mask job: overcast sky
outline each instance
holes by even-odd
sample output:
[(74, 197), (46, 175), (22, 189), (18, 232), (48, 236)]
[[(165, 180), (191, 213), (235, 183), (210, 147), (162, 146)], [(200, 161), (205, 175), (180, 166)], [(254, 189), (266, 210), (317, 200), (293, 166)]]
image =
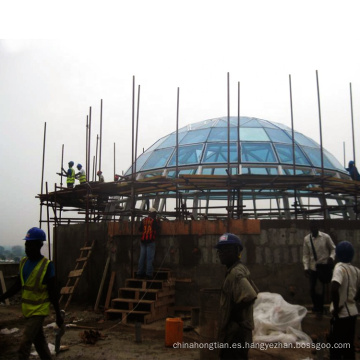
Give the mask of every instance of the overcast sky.
[[(176, 89), (180, 88), (180, 126), (207, 119), (227, 115), (227, 72), (230, 72), (231, 114), (237, 116), (237, 81), (241, 88), (241, 115), (261, 118), (291, 126), (289, 91), (289, 75), (291, 73), (295, 129), (319, 142), (319, 127), (316, 82), (316, 69), (319, 75), (324, 147), (343, 163), (343, 142), (346, 143), (346, 161), (352, 159), (350, 88), (352, 82), (356, 141), (360, 125), (360, 64), (359, 41), (360, 33), (356, 1), (268, 1), (195, 1), (146, 1), (61, 2), (56, 7), (49, 1), (5, 2), (0, 13), (0, 50), (0, 127), (2, 139), (0, 145), (2, 175), (1, 188), (0, 245), (19, 244), (29, 228), (39, 224), (39, 200), (34, 197), (40, 192), (44, 127), (46, 121), (47, 128), (44, 182), (48, 182), (49, 192), (60, 182), (61, 147), (65, 148), (65, 168), (70, 160), (85, 165), (85, 132), (86, 118), (92, 106), (92, 152), (93, 156), (100, 122), (100, 102), (103, 98), (103, 133), (102, 164), (105, 180), (113, 178), (113, 150), (116, 143), (116, 170), (119, 174), (131, 165), (131, 144), (132, 76), (141, 88), (139, 122), (139, 151), (176, 129)], [(360, 159), (359, 146), (355, 155)]]

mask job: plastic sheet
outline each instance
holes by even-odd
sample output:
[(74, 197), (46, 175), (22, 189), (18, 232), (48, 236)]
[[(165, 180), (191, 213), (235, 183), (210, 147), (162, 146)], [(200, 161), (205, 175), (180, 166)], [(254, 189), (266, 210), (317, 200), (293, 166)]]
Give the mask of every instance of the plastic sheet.
[(312, 341), (308, 335), (301, 330), (301, 322), (307, 313), (307, 309), (303, 306), (290, 304), (283, 299), (281, 295), (267, 292), (260, 292), (254, 305), (254, 319), (255, 327), (253, 337), (253, 342), (271, 342), (294, 343), (298, 342), (311, 343)]

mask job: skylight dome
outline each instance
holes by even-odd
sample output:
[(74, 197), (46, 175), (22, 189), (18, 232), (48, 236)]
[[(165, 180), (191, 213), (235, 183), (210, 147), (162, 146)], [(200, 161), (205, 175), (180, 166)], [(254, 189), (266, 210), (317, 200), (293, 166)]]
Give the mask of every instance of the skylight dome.
[[(228, 121), (226, 116), (202, 121), (180, 128), (178, 132), (178, 164), (176, 158), (176, 131), (163, 137), (138, 157), (134, 171), (141, 177), (164, 175), (170, 177), (175, 177), (175, 170), (178, 165), (179, 174), (197, 174), (220, 175), (225, 174), (228, 166), (228, 154), (230, 158), (229, 164), (232, 174), (293, 175), (293, 156), (292, 133), (291, 128), (284, 125), (256, 118), (246, 117), (241, 117), (239, 131), (238, 130), (238, 117), (230, 117), (230, 130), (228, 135)], [(295, 162), (296, 174), (308, 174), (315, 175), (321, 173), (321, 154), (319, 144), (307, 136), (295, 131), (294, 135), (295, 143)], [(347, 177), (347, 173), (341, 163), (329, 152), (323, 149), (324, 172), (332, 176)], [(125, 175), (131, 174), (131, 168), (129, 168)], [(237, 146), (240, 139), (240, 152)]]

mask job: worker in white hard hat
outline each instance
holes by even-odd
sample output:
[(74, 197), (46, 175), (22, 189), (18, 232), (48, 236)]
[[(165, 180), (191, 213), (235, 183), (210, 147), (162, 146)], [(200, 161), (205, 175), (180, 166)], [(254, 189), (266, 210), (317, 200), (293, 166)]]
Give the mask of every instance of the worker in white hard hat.
[(155, 243), (160, 227), (159, 222), (157, 218), (157, 210), (153, 207), (149, 209), (149, 215), (142, 220), (139, 230), (142, 234), (140, 244), (140, 255), (137, 274), (136, 273), (136, 277), (139, 278), (153, 279), (153, 262), (155, 254), (156, 243)]
[(34, 344), (37, 352), (42, 360), (50, 360), (52, 358), (43, 330), (43, 323), (46, 316), (49, 315), (50, 303), (53, 305), (56, 315), (56, 323), (60, 328), (64, 321), (61, 315), (59, 303), (59, 296), (56, 285), (55, 274), (55, 268), (53, 262), (44, 257), (41, 253), (41, 248), (46, 240), (46, 236), (43, 230), (34, 226), (27, 233), (25, 237), (25, 252), (27, 256), (21, 260), (19, 268), (19, 274), (14, 284), (9, 289), (9, 290), (0, 296), (0, 302), (2, 302), (22, 289), (22, 311), (26, 321), (25, 326), (18, 350), (19, 359), (24, 360), (29, 360), (32, 343)]
[(218, 242), (215, 247), (217, 249), (219, 258), (222, 264), (227, 267), (226, 276), (221, 290), (221, 294), (219, 311), (220, 313), (218, 331), (219, 329), (218, 339), (219, 343), (227, 343), (229, 346), (220, 349), (220, 359), (248, 359), (248, 354), (249, 348), (245, 346), (252, 343), (252, 330), (254, 329), (253, 312), (253, 304), (257, 297), (258, 290), (250, 277), (250, 273), (246, 266), (240, 262), (240, 257), (243, 247), (241, 240), (236, 235), (229, 233), (225, 233), (220, 237)]

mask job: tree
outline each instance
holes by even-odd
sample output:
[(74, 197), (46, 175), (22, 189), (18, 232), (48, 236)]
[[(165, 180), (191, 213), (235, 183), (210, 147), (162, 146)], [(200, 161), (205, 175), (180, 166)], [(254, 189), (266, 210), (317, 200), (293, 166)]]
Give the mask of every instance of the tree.
[(15, 256), (19, 256), (23, 255), (24, 251), (24, 247), (23, 247), (19, 245), (15, 245), (17, 246), (12, 246), (11, 250), (12, 252)]

